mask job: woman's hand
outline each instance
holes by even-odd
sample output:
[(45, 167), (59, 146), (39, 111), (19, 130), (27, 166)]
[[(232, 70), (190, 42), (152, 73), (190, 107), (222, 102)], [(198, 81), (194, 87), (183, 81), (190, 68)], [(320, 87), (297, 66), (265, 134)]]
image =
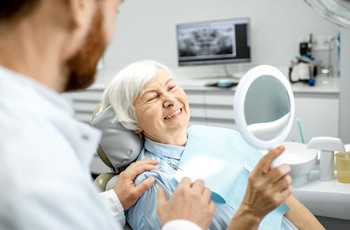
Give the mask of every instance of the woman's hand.
[(205, 187), (204, 181), (200, 180), (196, 180), (193, 184), (190, 179), (186, 177), (184, 177), (179, 184), (171, 197), (168, 200), (163, 189), (159, 188), (157, 192), (158, 196), (158, 215), (160, 216), (161, 224), (163, 225), (168, 222), (174, 220), (187, 220), (198, 225), (203, 229), (208, 229), (211, 223), (214, 213), (215, 206), (214, 202), (210, 200), (211, 195), (211, 191)]
[(267, 214), (278, 206), (290, 196), (292, 191), (291, 178), (288, 174), (291, 170), (288, 165), (284, 165), (274, 168), (270, 167), (272, 162), (284, 151), (284, 147), (281, 146), (272, 150), (260, 159), (260, 160), (254, 169), (250, 174), (246, 193), (241, 205), (237, 211), (233, 219), (230, 224), (229, 229), (241, 229), (246, 228), (253, 229), (257, 229), (261, 221)]
[(157, 169), (156, 165), (158, 164), (158, 161), (150, 159), (146, 159), (141, 161), (138, 161), (129, 165), (124, 171), (119, 174), (117, 181), (114, 187), (114, 191), (115, 191), (124, 209), (127, 210), (133, 206), (142, 195), (146, 191), (154, 185), (155, 181), (155, 177), (150, 177), (146, 179), (140, 184), (137, 186), (135, 186), (134, 182), (137, 176), (142, 173), (146, 171), (155, 170)]

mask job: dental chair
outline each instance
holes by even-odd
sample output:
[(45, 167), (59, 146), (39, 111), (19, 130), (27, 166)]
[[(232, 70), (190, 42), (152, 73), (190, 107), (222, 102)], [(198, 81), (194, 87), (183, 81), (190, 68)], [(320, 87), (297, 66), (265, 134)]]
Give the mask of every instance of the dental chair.
[[(100, 174), (94, 181), (95, 185), (102, 191), (108, 190), (113, 188), (119, 174), (129, 165), (136, 160), (143, 147), (143, 139), (131, 131), (125, 128), (118, 122), (114, 121), (115, 114), (112, 107), (102, 109), (101, 105), (98, 105), (95, 110), (92, 116), (91, 125), (92, 126), (102, 131), (102, 137), (97, 150), (97, 153), (101, 160), (109, 167), (111, 171)], [(125, 229), (131, 229), (131, 227), (126, 223)]]

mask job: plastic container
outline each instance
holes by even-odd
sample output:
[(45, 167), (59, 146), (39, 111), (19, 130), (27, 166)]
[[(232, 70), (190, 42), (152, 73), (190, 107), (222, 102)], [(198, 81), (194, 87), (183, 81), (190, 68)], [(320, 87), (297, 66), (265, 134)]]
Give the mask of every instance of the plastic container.
[(336, 153), (336, 160), (337, 176), (337, 180), (342, 183), (350, 183), (350, 152), (338, 152), (340, 153)]

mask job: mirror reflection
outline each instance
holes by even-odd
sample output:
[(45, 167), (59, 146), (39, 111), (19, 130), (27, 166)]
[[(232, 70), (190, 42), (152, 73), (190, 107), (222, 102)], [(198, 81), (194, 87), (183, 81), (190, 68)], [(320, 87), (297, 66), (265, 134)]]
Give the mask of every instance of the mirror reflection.
[(262, 75), (255, 80), (250, 86), (247, 91), (246, 98), (244, 104), (244, 112), (249, 131), (257, 138), (267, 141), (276, 138), (283, 130), (286, 127), (289, 120), (291, 106), (288, 93), (284, 85), (276, 77), (269, 75)]

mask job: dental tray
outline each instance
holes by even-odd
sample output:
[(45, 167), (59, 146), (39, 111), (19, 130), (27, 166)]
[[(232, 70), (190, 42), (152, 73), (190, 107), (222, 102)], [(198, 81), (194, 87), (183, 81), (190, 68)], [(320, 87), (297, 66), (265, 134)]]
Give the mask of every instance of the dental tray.
[(215, 82), (208, 83), (204, 86), (211, 87), (226, 88), (234, 87), (238, 85), (238, 82), (228, 81), (219, 81)]

